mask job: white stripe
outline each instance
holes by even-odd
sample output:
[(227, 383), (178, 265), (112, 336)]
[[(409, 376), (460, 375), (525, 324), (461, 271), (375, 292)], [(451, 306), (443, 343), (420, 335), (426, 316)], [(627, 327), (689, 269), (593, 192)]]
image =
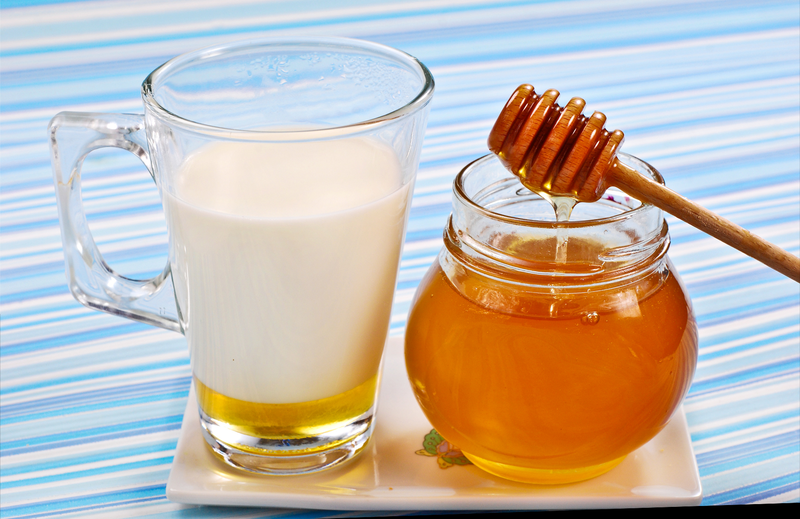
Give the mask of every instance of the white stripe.
[[(153, 15), (190, 10), (198, 10), (206, 8), (217, 8), (221, 6), (219, 0), (171, 0), (167, 2), (160, 0), (138, 0), (134, 5), (125, 0), (99, 2), (94, 1), (82, 2), (72, 2), (64, 4), (53, 4), (4, 9), (1, 26), (7, 28), (30, 25), (35, 26), (50, 23), (62, 23), (78, 21), (83, 23), (100, 18), (123, 18), (129, 15), (141, 16), (146, 14)], [(225, 7), (253, 4), (260, 4), (280, 2), (283, 0), (226, 0)]]
[(413, 296), (417, 289), (405, 289), (403, 290), (398, 290), (395, 295), (394, 300), (396, 302), (407, 302), (411, 300)]
[(421, 250), (438, 249), (442, 247), (442, 241), (441, 237), (437, 237), (437, 238), (425, 240), (420, 240), (406, 243), (403, 248), (404, 252), (408, 252)]
[[(703, 479), (709, 479), (728, 476), (741, 471), (753, 471), (753, 469), (762, 468), (766, 465), (772, 464), (777, 465), (777, 462), (784, 460), (790, 460), (796, 457), (796, 454), (789, 454), (764, 460), (746, 465), (736, 467), (708, 475)], [(785, 473), (781, 474), (776, 474), (770, 476), (772, 477), (779, 477), (787, 474)], [(711, 493), (706, 496), (711, 496), (716, 495), (716, 493)], [(754, 482), (758, 482), (763, 481), (763, 479)]]
[[(794, 325), (785, 327), (767, 332), (745, 337), (738, 339), (721, 343), (714, 346), (701, 347), (699, 351), (700, 355), (704, 355), (732, 348), (746, 344), (757, 342), (775, 337), (797, 332), (800, 331), (800, 325)], [(733, 296), (733, 292), (729, 295)]]
[[(67, 378), (92, 373), (100, 373), (120, 368), (127, 368), (184, 359), (188, 360), (188, 351), (170, 352), (157, 355), (149, 355), (135, 360), (130, 358), (115, 362), (105, 362), (89, 363), (85, 366), (79, 368), (63, 369), (54, 368), (47, 373), (36, 375), (16, 378), (9, 375), (5, 376), (1, 386), (4, 389), (11, 389), (18, 386), (22, 386), (59, 378)], [(105, 348), (99, 347), (96, 349), (106, 352), (110, 349), (106, 344)], [(33, 359), (41, 361), (38, 355)], [(54, 359), (48, 358), (48, 364)]]
[[(797, 362), (797, 355), (793, 353), (792, 354), (775, 357), (770, 357), (762, 359), (754, 359), (751, 364), (737, 365), (732, 369), (725, 371), (718, 370), (713, 371), (709, 374), (705, 374), (702, 370), (697, 371), (693, 380), (693, 385), (713, 379), (719, 380), (730, 377), (734, 375), (741, 374), (743, 370), (758, 370), (766, 365), (782, 365), (786, 368), (783, 371), (784, 374), (796, 371), (791, 367)], [(731, 391), (740, 384), (733, 384), (730, 386), (723, 386), (722, 391)], [(772, 384), (774, 380), (779, 380), (780, 376), (773, 379), (767, 379), (766, 384)]]
[[(119, 46), (104, 46), (99, 48), (60, 52), (55, 51), (44, 54), (5, 57), (2, 62), (3, 71), (22, 70), (37, 68), (56, 67), (64, 63), (70, 63), (76, 65), (106, 61), (112, 61), (148, 57), (168, 59), (179, 54), (208, 46), (250, 38), (269, 36), (274, 37), (308, 37), (308, 27), (299, 27), (294, 29), (274, 30), (239, 31), (236, 35), (215, 35), (186, 39), (177, 39), (167, 42), (152, 42)], [(477, 25), (519, 20), (519, 14), (513, 10), (509, 12), (478, 11), (464, 14), (433, 17), (421, 15), (396, 19), (334, 24), (314, 27), (315, 36), (370, 35), (384, 32), (391, 33), (406, 31), (437, 30), (471, 24)], [(438, 66), (435, 71), (437, 77), (443, 74)], [(697, 45), (714, 44), (701, 41)], [(602, 57), (591, 54), (586, 58)], [(560, 62), (556, 58), (553, 63)]]
[(792, 500), (797, 500), (800, 496), (800, 489), (794, 489), (787, 492), (766, 498), (758, 500), (752, 502), (752, 504), (765, 504), (782, 503), (786, 503)]
[[(154, 516), (159, 515), (167, 516), (176, 515), (184, 515), (191, 518), (191, 514), (174, 514), (177, 512), (198, 508), (198, 506), (170, 502), (162, 503), (154, 503), (151, 501), (146, 503), (141, 503), (117, 505), (110, 504), (109, 506), (94, 510), (75, 512), (70, 512), (66, 511), (58, 515), (59, 518), (64, 518), (77, 517), (81, 519), (99, 516), (103, 519), (129, 519), (135, 517), (141, 517), (143, 513)], [(250, 514), (240, 515), (237, 512), (236, 519), (242, 519), (264, 517), (264, 510)], [(165, 495), (160, 501), (166, 501)]]
[(759, 262), (742, 254), (740, 262), (724, 267), (719, 267), (702, 271), (691, 272), (680, 274), (684, 281), (688, 283), (699, 283), (705, 281), (725, 279), (736, 279), (737, 276), (744, 276), (752, 272), (769, 268)]
[(767, 416), (781, 413), (787, 411), (798, 410), (798, 405), (795, 403), (773, 407), (769, 407), (747, 413), (741, 413), (709, 422), (689, 426), (690, 433), (695, 433), (718, 428)]
[[(718, 253), (713, 257), (701, 261), (689, 262), (685, 262), (681, 264), (681, 272), (690, 272), (699, 269), (703, 269), (737, 260), (741, 260), (748, 257), (743, 253), (729, 247), (721, 242), (718, 242), (730, 253)], [(800, 244), (800, 239), (795, 241), (775, 243), (779, 246), (785, 249), (790, 250)], [(681, 276), (687, 279), (691, 279), (691, 274), (686, 274)]]
[[(80, 459), (75, 460), (75, 464), (67, 465), (53, 469), (49, 469), (27, 472), (11, 476), (0, 477), (0, 484), (37, 478), (66, 474), (74, 472), (90, 470), (122, 464), (134, 463), (144, 461), (170, 456), (174, 456), (176, 450), (172, 449), (132, 456), (114, 457), (101, 461), (89, 463), (81, 463)], [(4, 464), (5, 470), (13, 468)]]
[(48, 312), (42, 312), (31, 315), (2, 320), (5, 327), (14, 326), (18, 326), (29, 323), (47, 322), (48, 321), (70, 316), (79, 315), (84, 315), (94, 314), (95, 312), (87, 308), (80, 306), (82, 307)]
[(432, 205), (445, 204), (445, 203), (449, 204), (452, 199), (452, 194), (448, 192), (443, 194), (433, 195), (427, 195), (418, 197), (414, 197), (412, 201), (412, 208), (425, 206)]
[(424, 266), (426, 267), (432, 264), (432, 262), (438, 257), (435, 255), (430, 255), (417, 258), (411, 260), (407, 260), (401, 261), (401, 269), (403, 269), (415, 266)]
[(748, 442), (753, 442), (767, 438), (794, 431), (800, 432), (800, 417), (789, 418), (734, 431), (727, 433), (706, 438), (692, 442), (695, 454), (701, 454), (739, 445)]
[[(36, 332), (36, 339), (41, 341), (63, 336), (65, 332), (74, 333), (78, 330), (100, 330), (111, 327), (115, 327), (128, 321), (110, 320), (102, 313), (97, 311), (93, 311), (87, 314), (65, 321), (37, 323), (35, 326)], [(28, 342), (28, 330), (23, 328), (6, 332), (6, 340), (8, 345), (11, 346), (18, 342)], [(21, 333), (26, 336), (23, 340), (19, 340), (14, 337)], [(46, 355), (49, 361), (51, 357), (38, 351), (38, 355)]]
[(43, 129), (47, 127), (47, 122), (56, 115), (56, 110), (60, 112), (64, 111), (85, 112), (121, 113), (142, 112), (143, 108), (141, 98), (137, 97), (122, 100), (64, 105), (56, 108), (50, 107), (12, 111), (6, 111), (0, 114), (0, 123), (5, 123), (17, 121), (25, 121), (39, 118), (44, 120)]
[(437, 193), (441, 194), (443, 192), (450, 193), (452, 185), (452, 181), (440, 184), (435, 184), (424, 187), (415, 187), (414, 194), (415, 196), (419, 196), (431, 193)]
[[(658, 105), (668, 101), (685, 100), (696, 104), (700, 98), (708, 97), (722, 99), (729, 99), (731, 94), (739, 92), (748, 97), (752, 98), (753, 92), (772, 90), (785, 86), (797, 86), (800, 81), (800, 76), (758, 80), (690, 89), (667, 93), (637, 96), (619, 100), (609, 100), (604, 103), (604, 108), (609, 111), (615, 111), (619, 109), (631, 109), (637, 105), (648, 106)], [(732, 106), (727, 103), (723, 106)], [(742, 110), (747, 107), (741, 106)]]
[(472, 62), (464, 64), (448, 65), (443, 65), (436, 68), (437, 76), (475, 71), (489, 72), (495, 70), (503, 71), (555, 64), (562, 65), (570, 61), (590, 61), (636, 55), (650, 54), (669, 51), (673, 52), (682, 49), (707, 48), (711, 46), (724, 46), (734, 44), (789, 38), (797, 38), (800, 34), (800, 28), (786, 28), (773, 30), (742, 33), (731, 35), (704, 37), (685, 39), (670, 42), (647, 44), (638, 44), (615, 48), (561, 53), (531, 57), (503, 59), (493, 59), (489, 61)]
[[(688, 242), (671, 245), (669, 255), (672, 259), (730, 246), (712, 237), (706, 237)], [(758, 229), (758, 235), (765, 239), (772, 238), (784, 235), (788, 233), (794, 233), (797, 227), (797, 223), (793, 222), (765, 226)], [(677, 227), (681, 224), (677, 222), (671, 225), (671, 229)]]
[(683, 404), (686, 412), (689, 413), (712, 408), (746, 400), (770, 395), (781, 392), (800, 389), (800, 379), (796, 379), (768, 385), (743, 391), (733, 392), (733, 391), (701, 400), (694, 400)]
[(0, 150), (0, 157), (6, 162), (17, 157), (27, 155), (40, 155), (48, 153), (48, 145), (46, 141), (42, 143), (28, 144), (19, 144), (12, 147), (7, 147)]
[[(767, 141), (797, 135), (797, 128), (800, 124), (800, 114), (795, 113), (782, 116), (749, 119), (739, 123), (717, 123), (712, 125), (692, 126), (686, 126), (667, 132), (659, 132), (651, 136), (634, 136), (628, 140), (627, 145), (632, 149), (649, 146), (657, 150), (657, 156), (666, 156), (682, 154), (710, 148), (729, 147), (743, 143), (749, 143), (755, 140), (760, 141)], [(671, 141), (681, 141), (679, 145), (667, 146)]]
[[(48, 296), (44, 297), (27, 299), (4, 304), (0, 302), (0, 314), (8, 312), (26, 310), (41, 306), (58, 304), (74, 300), (71, 294), (60, 294), (58, 295)], [(59, 233), (57, 229), (55, 233)]]
[[(786, 182), (778, 184), (760, 187), (754, 187), (742, 192), (735, 192), (699, 198), (697, 200), (705, 205), (715, 205), (737, 201), (757, 199), (760, 198), (767, 198), (764, 203), (769, 204), (771, 199), (778, 195), (785, 194), (787, 191), (791, 193), (800, 190), (800, 181), (795, 182)], [(793, 196), (792, 199), (796, 199), (799, 197)]]
[[(36, 418), (3, 426), (3, 433), (4, 441), (19, 441), (31, 437), (24, 435), (32, 431), (44, 431), (49, 436), (59, 438), (53, 441), (58, 442), (63, 435), (86, 428), (86, 424), (92, 424), (91, 428), (102, 427), (109, 427), (122, 423), (134, 423), (136, 427), (144, 427), (139, 423), (146, 420), (167, 418), (176, 416), (179, 409), (182, 416), (186, 402), (186, 397), (173, 397), (168, 399), (131, 404), (126, 403), (119, 406), (65, 413), (58, 416), (49, 416)], [(113, 432), (105, 434), (117, 434)], [(154, 427), (163, 426), (159, 424)]]
[[(674, 156), (660, 156), (657, 161), (656, 166), (663, 174), (672, 168), (695, 167), (699, 164), (711, 163), (721, 161), (730, 161), (741, 158), (772, 153), (791, 152), (797, 149), (797, 136), (754, 143), (743, 143), (738, 147), (696, 151), (690, 154)], [(670, 184), (667, 174), (667, 186)], [(628, 149), (633, 155), (633, 150)], [(649, 157), (641, 157), (649, 160)]]
[(47, 448), (36, 451), (16, 454), (4, 455), (2, 459), (4, 464), (8, 462), (10, 466), (14, 466), (64, 458), (78, 457), (82, 454), (94, 454), (117, 451), (130, 447), (135, 447), (164, 442), (177, 439), (180, 434), (180, 430), (167, 430), (143, 434), (139, 434), (95, 442), (81, 443), (59, 448)]
[[(60, 229), (56, 226), (52, 226), (42, 229), (19, 231), (12, 233), (4, 233), (1, 243), (5, 245), (17, 240), (27, 240), (54, 237), (60, 237)], [(139, 215), (125, 215), (125, 225), (132, 226), (155, 222), (163, 222), (163, 213), (153, 211)], [(120, 223), (119, 220), (111, 219), (103, 219), (92, 223), (92, 227), (93, 231), (100, 231), (118, 228)], [(0, 303), (0, 312), (6, 307)]]
[[(135, 216), (139, 228), (134, 230), (114, 233), (113, 235), (104, 235), (101, 240), (95, 235), (96, 242), (102, 245), (104, 241), (115, 240), (126, 240), (157, 235), (163, 235), (163, 229), (159, 226), (144, 226), (143, 223), (160, 223), (164, 216), (158, 212), (151, 215), (147, 216)], [(60, 260), (63, 260), (63, 250), (60, 241), (52, 241), (33, 246), (24, 247), (4, 248), (6, 256), (18, 256), (25, 255), (32, 256), (57, 250)], [(2, 260), (0, 263), (5, 269), (6, 261), (10, 262), (14, 260)], [(92, 222), (92, 228), (95, 228), (95, 222)], [(0, 254), (1, 259), (4, 254)]]
[[(434, 127), (427, 127), (425, 135), (425, 142), (427, 143), (428, 139), (440, 135), (446, 136), (452, 133), (460, 131), (464, 131), (479, 130), (487, 132), (493, 125), (495, 121), (491, 119), (483, 119), (479, 120), (463, 122), (452, 124), (441, 125)], [(485, 137), (488, 133), (484, 133)]]
[[(165, 340), (173, 340), (181, 337), (180, 335), (164, 330), (154, 328), (130, 334), (121, 335), (62, 346), (56, 350), (47, 352), (46, 356), (48, 361), (61, 361), (80, 356), (89, 356), (96, 353), (142, 345), (155, 343)], [(41, 363), (41, 352), (33, 352), (29, 353), (19, 353), (5, 357), (3, 361), (4, 368), (14, 370)], [(107, 321), (113, 324), (119, 324), (118, 318), (113, 318), (102, 313), (94, 313), (92, 315), (104, 316)]]
[[(67, 496), (91, 495), (97, 491), (98, 485), (90, 485), (94, 482), (115, 483), (109, 486), (101, 485), (101, 493), (130, 491), (130, 483), (125, 482), (126, 479), (148, 474), (165, 472), (172, 465), (169, 461), (158, 465), (97, 475), (37, 484), (14, 488), (8, 488), (0, 490), (0, 494), (6, 503), (16, 506), (20, 506), (28, 504), (34, 504), (42, 501), (42, 492), (50, 492), (50, 499), (58, 499)], [(80, 487), (80, 491), (72, 487)]]
[(722, 323), (715, 325), (701, 327), (698, 332), (701, 339), (707, 339), (716, 335), (725, 334), (758, 326), (788, 318), (796, 318), (800, 313), (800, 306), (793, 306), (793, 307), (770, 311), (762, 314), (744, 318), (740, 318), (733, 321)]
[[(216, 19), (207, 21), (178, 24), (173, 23), (162, 27), (141, 27), (134, 29), (108, 31), (15, 40), (6, 42), (3, 47), (6, 51), (38, 47), (56, 47), (70, 44), (109, 41), (130, 38), (140, 38), (150, 36), (172, 35), (213, 30), (229, 30), (243, 27), (317, 21), (330, 21), (353, 16), (398, 14), (452, 7), (482, 6), (478, 12), (450, 12), (444, 20), (436, 20), (440, 23), (467, 16), (488, 24), (499, 19), (515, 20), (529, 16), (540, 18), (558, 16), (568, 13), (572, 16), (629, 7), (627, 0), (607, 0), (601, 3), (585, 0), (530, 5), (520, 4), (508, 7), (497, 8), (487, 7), (484, 0), (427, 0), (402, 2), (390, 4), (369, 4), (356, 7), (246, 17), (239, 19)], [(674, 5), (676, 0), (643, 2), (639, 3), (654, 5), (664, 4)], [(399, 20), (388, 20), (397, 27)]]
[(8, 405), (34, 401), (47, 398), (62, 397), (68, 397), (78, 393), (108, 389), (116, 389), (121, 386), (169, 381), (191, 377), (190, 368), (188, 364), (136, 372), (131, 372), (110, 376), (105, 375), (99, 378), (69, 382), (41, 387), (4, 395), (1, 400), (3, 405)]

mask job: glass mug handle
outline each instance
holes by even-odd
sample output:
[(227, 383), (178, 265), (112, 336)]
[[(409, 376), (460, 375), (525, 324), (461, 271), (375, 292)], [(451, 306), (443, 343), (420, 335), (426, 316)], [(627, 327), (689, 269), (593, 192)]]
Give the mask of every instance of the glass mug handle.
[(142, 161), (155, 181), (146, 142), (144, 116), (132, 114), (117, 114), (60, 112), (49, 123), (49, 139), (68, 283), (72, 295), (85, 306), (182, 333), (170, 272), (169, 261), (160, 274), (148, 280), (135, 280), (119, 275), (104, 260), (91, 234), (82, 201), (80, 187), (81, 167), (86, 156), (93, 151), (105, 147), (117, 147), (133, 153)]

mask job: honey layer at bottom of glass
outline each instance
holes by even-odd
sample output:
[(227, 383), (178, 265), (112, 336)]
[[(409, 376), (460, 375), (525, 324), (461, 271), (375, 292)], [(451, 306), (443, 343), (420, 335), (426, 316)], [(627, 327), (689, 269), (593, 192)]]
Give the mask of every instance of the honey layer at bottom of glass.
[(194, 378), (198, 404), (201, 409), (207, 416), (224, 425), (231, 430), (248, 436), (273, 440), (294, 440), (319, 436), (349, 424), (369, 411), (374, 405), (378, 376), (377, 374), (360, 385), (341, 394), (317, 400), (297, 403), (280, 404), (258, 403), (232, 398), (215, 391), (205, 385), (198, 379)]
[[(609, 470), (626, 455), (648, 441), (664, 427), (689, 388), (697, 357), (696, 327), (689, 302), (678, 279), (670, 272), (658, 290), (621, 311), (604, 311), (560, 319), (499, 312), (483, 307), (459, 293), (436, 262), (423, 280), (410, 313), (406, 334), (406, 363), (413, 389), (422, 409), (438, 432), (481, 466), (493, 465), (508, 478), (543, 483), (552, 474), (551, 483), (581, 480)], [(599, 472), (586, 469), (607, 467)], [(523, 475), (530, 468), (531, 477)]]

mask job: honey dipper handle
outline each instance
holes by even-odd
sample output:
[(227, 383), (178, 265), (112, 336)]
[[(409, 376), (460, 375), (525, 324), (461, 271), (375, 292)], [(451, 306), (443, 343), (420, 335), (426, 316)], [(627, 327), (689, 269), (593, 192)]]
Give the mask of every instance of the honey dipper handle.
[(800, 258), (791, 254), (712, 212), (696, 204), (662, 185), (643, 176), (633, 169), (616, 159), (607, 176), (607, 185), (614, 185), (638, 199), (652, 204), (761, 262), (780, 273), (800, 283)]

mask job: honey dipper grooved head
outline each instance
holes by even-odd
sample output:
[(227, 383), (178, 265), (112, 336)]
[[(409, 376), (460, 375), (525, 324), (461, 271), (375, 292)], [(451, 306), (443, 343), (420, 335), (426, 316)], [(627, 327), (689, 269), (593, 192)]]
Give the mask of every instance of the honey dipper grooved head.
[(603, 128), (607, 117), (597, 111), (589, 117), (581, 115), (586, 101), (575, 97), (563, 108), (555, 104), (560, 92), (550, 89), (539, 97), (531, 85), (524, 84), (518, 87), (506, 103), (489, 135), (488, 145), (506, 167), (519, 177), (523, 184), (533, 191), (553, 195), (572, 197), (582, 202), (590, 202), (598, 200), (606, 189), (606, 181), (616, 158), (617, 151), (625, 135), (620, 131), (609, 132)]

